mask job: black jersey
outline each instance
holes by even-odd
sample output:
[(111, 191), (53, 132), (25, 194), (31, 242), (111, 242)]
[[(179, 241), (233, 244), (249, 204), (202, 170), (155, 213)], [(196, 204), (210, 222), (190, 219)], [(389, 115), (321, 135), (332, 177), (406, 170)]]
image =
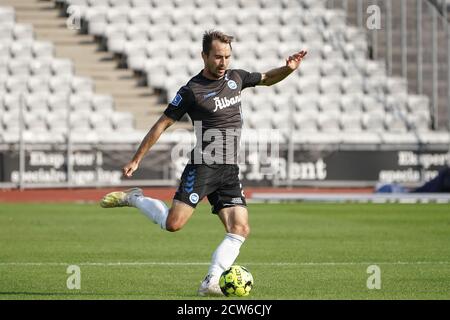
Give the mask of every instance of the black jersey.
[(246, 88), (253, 87), (261, 81), (261, 73), (252, 73), (242, 70), (231, 69), (226, 71), (224, 77), (218, 80), (207, 79), (201, 72), (191, 79), (185, 86), (181, 88), (163, 113), (174, 120), (178, 120), (187, 112), (194, 126), (197, 140), (197, 144), (191, 155), (191, 163), (224, 164), (222, 163), (233, 164), (237, 163), (238, 150), (242, 125), (241, 98), (241, 91)]

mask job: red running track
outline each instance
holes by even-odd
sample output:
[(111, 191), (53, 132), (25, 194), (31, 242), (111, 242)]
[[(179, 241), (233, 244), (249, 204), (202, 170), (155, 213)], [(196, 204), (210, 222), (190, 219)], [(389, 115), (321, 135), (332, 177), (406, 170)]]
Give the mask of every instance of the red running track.
[[(75, 188), (73, 189), (30, 189), (21, 191), (16, 189), (0, 189), (0, 202), (14, 202), (18, 203), (29, 202), (43, 202), (47, 203), (66, 202), (98, 202), (106, 193), (119, 190), (124, 190), (127, 188), (103, 188), (81, 189)], [(280, 188), (266, 188), (245, 188), (244, 191), (247, 199), (251, 199), (253, 193), (257, 192), (266, 193), (372, 193), (374, 189), (368, 188)], [(171, 201), (177, 188), (167, 188), (143, 188), (145, 195), (166, 201)]]

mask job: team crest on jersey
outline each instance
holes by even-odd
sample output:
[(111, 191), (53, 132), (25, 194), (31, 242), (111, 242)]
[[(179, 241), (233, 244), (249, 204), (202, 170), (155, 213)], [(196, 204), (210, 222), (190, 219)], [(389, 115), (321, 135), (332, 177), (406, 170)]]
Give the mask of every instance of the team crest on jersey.
[(237, 85), (235, 81), (233, 80), (228, 80), (227, 84), (229, 88), (233, 90), (237, 88)]
[(196, 193), (192, 193), (191, 195), (190, 193), (189, 199), (191, 203), (196, 204), (199, 200), (199, 195)]
[(178, 107), (180, 103), (182, 100), (182, 98), (180, 94), (178, 92), (175, 97), (173, 99), (171, 103), (173, 105), (177, 107)]

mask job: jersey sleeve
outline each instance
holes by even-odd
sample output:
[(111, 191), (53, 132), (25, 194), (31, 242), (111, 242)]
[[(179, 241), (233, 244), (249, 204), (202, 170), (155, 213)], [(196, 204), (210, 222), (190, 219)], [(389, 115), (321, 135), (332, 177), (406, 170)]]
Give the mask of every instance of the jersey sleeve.
[(237, 71), (242, 80), (242, 89), (244, 89), (248, 87), (253, 87), (257, 85), (261, 80), (262, 76), (262, 74), (258, 72), (254, 72), (250, 73), (250, 72), (243, 70), (239, 69), (235, 71)]
[(173, 99), (169, 104), (164, 112), (165, 115), (170, 118), (177, 121), (186, 113), (193, 103), (193, 94), (191, 89), (186, 86), (182, 86), (179, 90)]

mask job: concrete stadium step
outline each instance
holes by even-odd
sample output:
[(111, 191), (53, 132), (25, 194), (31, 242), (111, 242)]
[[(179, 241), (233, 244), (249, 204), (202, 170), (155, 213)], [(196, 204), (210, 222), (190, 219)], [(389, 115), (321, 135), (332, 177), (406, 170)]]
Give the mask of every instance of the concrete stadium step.
[(28, 23), (33, 25), (36, 39), (42, 41), (51, 41), (55, 47), (55, 58), (67, 58), (73, 61), (76, 75), (92, 78), (95, 85), (96, 93), (103, 94), (111, 94), (115, 102), (116, 110), (132, 112), (136, 118), (136, 128), (147, 130), (149, 123), (154, 123), (159, 117), (166, 106), (159, 103), (159, 98), (153, 92), (151, 88), (138, 86), (137, 81), (131, 70), (117, 68), (117, 62), (111, 53), (99, 51), (98, 45), (93, 36), (80, 34), (75, 30), (69, 29), (66, 24), (67, 18), (61, 17), (53, 1), (37, 0), (0, 0), (0, 6), (11, 6), (15, 8), (16, 14), (16, 22), (21, 23)]

